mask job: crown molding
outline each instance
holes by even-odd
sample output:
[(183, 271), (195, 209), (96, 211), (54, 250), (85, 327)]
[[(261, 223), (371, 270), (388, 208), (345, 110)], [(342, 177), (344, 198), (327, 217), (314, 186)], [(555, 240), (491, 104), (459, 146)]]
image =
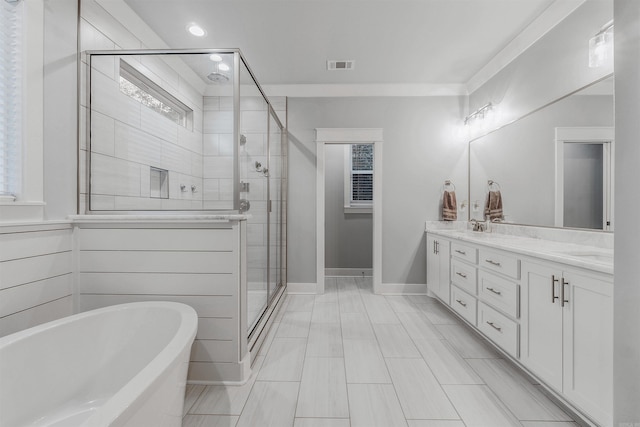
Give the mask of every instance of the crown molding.
[(262, 86), (265, 93), (269, 96), (306, 97), (312, 98), (321, 97), (415, 97), (438, 96), (462, 96), (467, 95), (466, 85), (462, 84), (307, 84), (273, 85), (266, 84)]

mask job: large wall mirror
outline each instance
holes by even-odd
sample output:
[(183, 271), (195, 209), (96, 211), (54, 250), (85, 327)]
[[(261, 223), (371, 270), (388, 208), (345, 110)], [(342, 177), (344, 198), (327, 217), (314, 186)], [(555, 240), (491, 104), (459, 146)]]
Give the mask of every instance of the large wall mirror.
[(471, 141), (469, 149), (470, 204), (469, 217), (479, 219), (484, 219), (484, 208), (489, 190), (500, 189), (503, 204), (504, 222), (538, 226), (579, 228), (596, 230), (613, 231), (613, 183), (614, 121), (613, 76), (608, 76), (558, 100), (490, 133)]

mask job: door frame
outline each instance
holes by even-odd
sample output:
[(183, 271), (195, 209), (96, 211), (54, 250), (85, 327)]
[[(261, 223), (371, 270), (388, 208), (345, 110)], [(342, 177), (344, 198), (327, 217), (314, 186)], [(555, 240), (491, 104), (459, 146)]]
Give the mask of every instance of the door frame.
[(613, 127), (555, 127), (555, 147), (556, 151), (555, 162), (555, 217), (554, 226), (559, 227), (564, 227), (564, 143), (582, 143), (603, 144), (604, 151), (603, 180), (604, 189), (604, 198), (603, 202), (604, 210), (602, 231), (612, 231), (614, 227), (614, 170), (615, 166), (613, 160), (615, 156), (615, 132)]
[(317, 148), (316, 185), (316, 294), (323, 294), (325, 285), (325, 144), (374, 144), (373, 198), (373, 209), (372, 213), (373, 225), (373, 292), (378, 294), (381, 290), (382, 276), (382, 154), (383, 132), (382, 128), (316, 128), (316, 135)]

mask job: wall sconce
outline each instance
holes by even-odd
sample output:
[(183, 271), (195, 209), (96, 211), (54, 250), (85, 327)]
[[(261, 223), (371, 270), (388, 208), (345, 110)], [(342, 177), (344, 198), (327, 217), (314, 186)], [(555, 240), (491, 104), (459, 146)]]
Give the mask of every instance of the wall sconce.
[(496, 124), (497, 120), (496, 107), (490, 102), (489, 102), (464, 118), (464, 126), (461, 133), (469, 138), (474, 138), (483, 132), (490, 130), (492, 126)]
[(462, 201), (459, 207), (460, 212), (465, 212), (467, 209), (468, 204), (467, 200), (463, 200), (465, 201)]
[(603, 26), (598, 33), (589, 40), (589, 68), (596, 68), (612, 62), (613, 58), (613, 44), (614, 34), (613, 29), (614, 25), (612, 20)]

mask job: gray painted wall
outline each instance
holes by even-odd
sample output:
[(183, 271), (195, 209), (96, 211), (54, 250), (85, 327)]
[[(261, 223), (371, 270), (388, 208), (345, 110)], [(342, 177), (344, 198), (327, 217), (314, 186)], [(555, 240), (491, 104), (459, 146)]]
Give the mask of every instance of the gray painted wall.
[(616, 159), (616, 171), (615, 206), (616, 218), (615, 261), (614, 316), (614, 426), (640, 425), (640, 420), (640, 350), (640, 281), (638, 273), (640, 262), (639, 238), (640, 234), (638, 184), (640, 180), (640, 119), (640, 0), (615, 0), (615, 49)]
[(464, 97), (372, 98), (291, 98), (288, 105), (289, 135), (289, 210), (288, 214), (289, 250), (289, 283), (315, 283), (316, 277), (316, 156), (315, 127), (374, 127), (384, 129), (382, 181), (383, 212), (382, 217), (382, 283), (425, 283), (426, 266), (424, 234), (424, 220), (438, 220), (441, 216), (440, 209), (443, 181), (450, 178), (457, 187), (459, 202), (467, 197), (467, 144), (455, 137), (465, 111)]
[(345, 151), (349, 145), (326, 145), (325, 152), (325, 268), (372, 268), (373, 250), (373, 227), (372, 214), (362, 214), (344, 213), (344, 185)]

